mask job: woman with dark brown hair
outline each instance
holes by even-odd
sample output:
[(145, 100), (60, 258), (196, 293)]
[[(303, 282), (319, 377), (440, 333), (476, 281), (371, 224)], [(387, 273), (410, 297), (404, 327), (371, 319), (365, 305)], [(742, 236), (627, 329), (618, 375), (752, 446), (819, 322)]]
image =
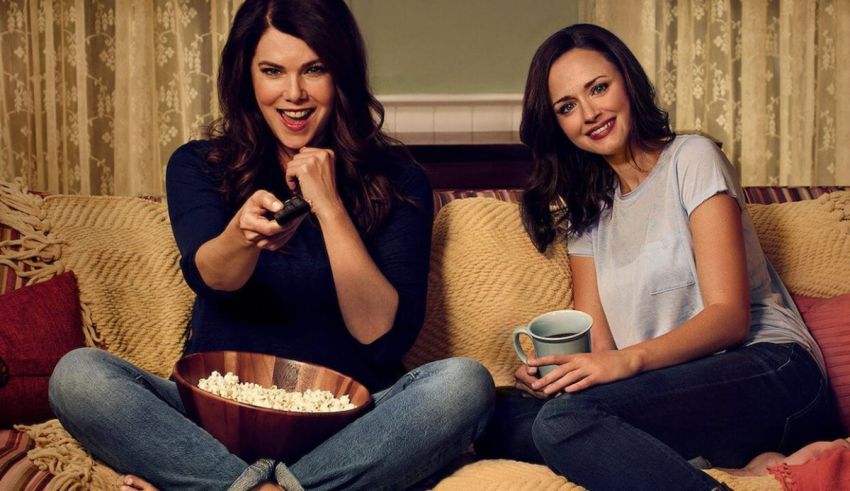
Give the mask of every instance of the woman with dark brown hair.
[[(209, 140), (188, 142), (173, 153), (167, 169), (167, 192), (169, 212), (185, 279), (196, 295), (185, 353), (224, 350), (263, 352), (327, 366), (363, 382), (373, 392), (374, 408), (307, 454), (292, 462), (244, 462), (187, 418), (174, 383), (148, 373), (102, 350), (75, 350), (60, 361), (50, 382), (51, 404), (64, 426), (95, 455), (125, 475), (125, 489), (249, 489), (256, 486), (272, 489), (402, 489), (419, 482), (459, 455), (478, 434), (490, 415), (493, 395), (493, 380), (481, 365), (469, 359), (442, 360), (404, 373), (400, 359), (414, 341), (424, 319), (432, 214), (432, 192), (423, 172), (398, 145), (380, 131), (383, 109), (368, 90), (364, 45), (352, 15), (342, 0), (248, 0), (239, 9), (222, 55), (219, 89), (223, 118), (212, 128)], [(286, 222), (270, 219), (293, 196), (307, 203), (310, 211)]]
[[(742, 467), (755, 455), (770, 450), (790, 451), (809, 441), (837, 436), (837, 421), (821, 354), (779, 278), (761, 250), (735, 171), (718, 147), (708, 139), (696, 135), (677, 136), (670, 130), (667, 114), (656, 106), (653, 85), (628, 47), (612, 33), (595, 25), (577, 24), (555, 33), (537, 50), (528, 75), (521, 128), (521, 140), (531, 148), (537, 167), (522, 202), (522, 217), (529, 236), (542, 252), (554, 240), (567, 240), (575, 308), (592, 315), (591, 353), (532, 358), (515, 372), (518, 392), (497, 398), (492, 427), (477, 447), (486, 455), (542, 462), (571, 480), (593, 490), (719, 490), (724, 487), (694, 464)], [(555, 365), (548, 374), (538, 377), (538, 366)]]

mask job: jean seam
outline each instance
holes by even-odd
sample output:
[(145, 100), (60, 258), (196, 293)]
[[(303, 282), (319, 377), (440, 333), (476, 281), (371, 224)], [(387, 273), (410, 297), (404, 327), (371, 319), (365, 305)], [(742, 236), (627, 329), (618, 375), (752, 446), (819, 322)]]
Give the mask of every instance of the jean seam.
[(784, 447), (791, 432), (791, 428), (795, 421), (806, 414), (819, 404), (824, 393), (825, 383), (821, 381), (817, 392), (812, 400), (805, 406), (798, 411), (792, 414), (786, 418), (782, 436), (780, 443), (780, 448), (784, 448)]
[[(681, 469), (694, 471), (690, 476), (694, 481), (694, 485), (701, 484), (707, 480), (711, 482), (712, 486), (716, 486), (719, 482), (710, 475), (697, 468), (693, 467), (689, 461), (685, 459), (668, 445), (642, 430), (635, 427), (600, 404), (600, 409), (596, 410), (601, 418), (612, 418), (614, 424), (633, 431), (632, 437), (639, 439), (647, 445), (660, 450), (665, 456), (683, 461)], [(533, 438), (533, 443), (549, 468), (568, 479), (572, 479), (564, 473), (556, 469), (556, 465), (546, 458), (550, 453), (538, 443), (537, 439)], [(540, 418), (539, 413), (534, 425), (536, 426)]]
[[(460, 438), (456, 440), (456, 442), (471, 441), (473, 436), (480, 433), (480, 423), (471, 428), (471, 433), (465, 433), (461, 434)], [(427, 462), (426, 468), (430, 468), (435, 463), (443, 456), (439, 453), (434, 453)], [(409, 482), (412, 477), (415, 477), (422, 472), (414, 471), (410, 471), (410, 472), (403, 474), (402, 482)], [(440, 470), (442, 467), (432, 470), (432, 471), (419, 477), (416, 482), (410, 484), (414, 484), (427, 478)], [(382, 489), (395, 489), (391, 487), (383, 487)], [(449, 463), (447, 461), (444, 466)], [(417, 468), (421, 468), (424, 466), (420, 466)], [(467, 439), (467, 434), (470, 436)]]
[[(458, 444), (463, 444), (463, 442), (468, 442), (467, 449), (476, 438), (480, 437), (490, 418), (492, 410), (492, 397), (484, 411), (479, 413), (475, 419), (476, 423), (469, 428), (466, 432), (462, 432), (454, 442)], [(447, 466), (452, 461), (448, 461), (438, 468), (418, 477), (416, 481), (410, 484), (415, 484), (428, 478)], [(434, 453), (428, 461), (426, 468), (430, 468), (435, 462), (436, 464), (443, 455), (439, 453)], [(403, 474), (402, 482), (409, 482), (412, 477), (415, 477), (422, 472), (413, 471)], [(394, 489), (390, 487), (380, 489)], [(459, 454), (458, 456), (454, 458), (460, 458)], [(422, 468), (421, 465), (416, 468)]]
[(799, 345), (795, 343), (789, 347), (787, 358), (780, 366), (775, 369), (775, 373), (779, 373), (789, 366), (792, 362), (795, 354), (795, 348), (799, 346)]
[[(387, 390), (383, 391), (384, 392), (380, 399), (375, 400), (372, 402), (376, 405), (380, 404), (383, 400), (390, 396), (390, 395), (395, 394), (404, 390), (411, 384), (419, 379), (420, 374), (420, 370), (414, 369), (404, 375), (403, 377), (408, 379), (398, 391), (393, 391), (392, 387)], [(394, 385), (398, 384), (397, 381)]]

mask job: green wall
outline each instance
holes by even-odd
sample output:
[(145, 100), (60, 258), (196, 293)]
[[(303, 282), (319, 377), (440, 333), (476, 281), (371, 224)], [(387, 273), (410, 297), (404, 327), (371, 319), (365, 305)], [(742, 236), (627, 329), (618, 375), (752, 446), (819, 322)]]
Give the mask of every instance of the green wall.
[(531, 58), (539, 44), (557, 30), (577, 21), (578, 9), (574, 0), (347, 0), (366, 40), (369, 59), (372, 88), (376, 94), (443, 94), (522, 93)]

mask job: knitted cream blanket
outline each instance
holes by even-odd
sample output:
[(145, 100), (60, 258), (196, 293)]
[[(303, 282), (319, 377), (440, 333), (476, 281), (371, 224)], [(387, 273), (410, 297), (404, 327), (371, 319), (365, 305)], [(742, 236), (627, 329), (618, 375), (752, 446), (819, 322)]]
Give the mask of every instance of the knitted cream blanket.
[(82, 304), (88, 308), (92, 343), (160, 376), (168, 376), (181, 353), (194, 295), (185, 283), (179, 268), (179, 255), (171, 231), (165, 203), (132, 197), (82, 196), (55, 195), (44, 198), (43, 210), (51, 225), (50, 237), (62, 244), (61, 262), (77, 276)]

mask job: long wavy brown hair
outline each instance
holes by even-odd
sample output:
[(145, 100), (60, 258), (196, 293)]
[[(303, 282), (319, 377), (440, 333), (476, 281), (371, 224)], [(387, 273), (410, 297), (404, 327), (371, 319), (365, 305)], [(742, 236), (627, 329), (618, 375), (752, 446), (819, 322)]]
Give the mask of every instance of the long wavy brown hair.
[(266, 29), (273, 28), (303, 40), (318, 56), (331, 75), (335, 86), (335, 100), (321, 146), (334, 150), (336, 162), (336, 178), (340, 195), (359, 227), (367, 232), (374, 231), (386, 218), (395, 199), (406, 200), (392, 185), (387, 176), (387, 167), (395, 159), (387, 157), (392, 154), (408, 155), (402, 144), (381, 132), (385, 110), (369, 90), (364, 42), (351, 12), (342, 0), (246, 0), (237, 12), (222, 54), (218, 80), (218, 90), (222, 117), (208, 126), (207, 133), (212, 145), (208, 160), (223, 176), (221, 189), (230, 205), (238, 208), (256, 189), (255, 180), (263, 165), (278, 162), (278, 142), (265, 121), (257, 105), (251, 78), (251, 63), (259, 40)]
[(520, 138), (531, 149), (534, 161), (534, 170), (521, 202), (521, 212), (524, 226), (532, 241), (541, 253), (561, 233), (581, 233), (595, 224), (606, 207), (612, 205), (617, 176), (603, 157), (583, 150), (574, 145), (559, 126), (552, 105), (548, 82), (552, 64), (570, 49), (581, 48), (599, 52), (622, 73), (632, 113), (627, 155), (634, 155), (635, 148), (650, 152), (658, 151), (674, 138), (675, 134), (670, 128), (668, 114), (656, 105), (655, 91), (645, 72), (634, 55), (618, 37), (602, 27), (588, 24), (576, 24), (556, 32), (540, 46), (534, 56), (529, 70), (523, 103)]

